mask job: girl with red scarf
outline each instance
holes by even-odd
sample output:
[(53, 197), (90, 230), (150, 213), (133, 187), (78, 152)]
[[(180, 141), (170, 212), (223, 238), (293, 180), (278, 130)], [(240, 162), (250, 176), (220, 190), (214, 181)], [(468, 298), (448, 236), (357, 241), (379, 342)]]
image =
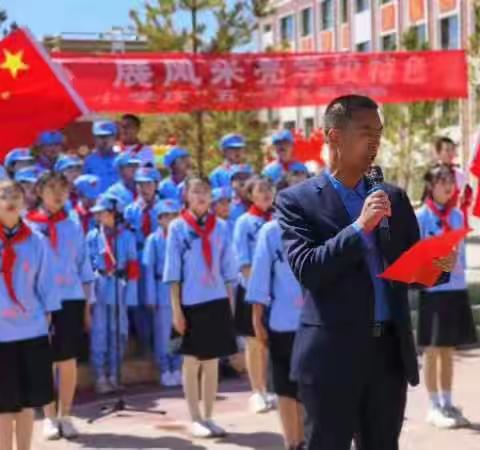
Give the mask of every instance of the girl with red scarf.
[(37, 181), (36, 189), (40, 199), (40, 207), (28, 213), (26, 218), (32, 229), (44, 235), (53, 253), (55, 270), (53, 279), (62, 302), (62, 308), (52, 314), (51, 333), (51, 342), (56, 371), (58, 376), (58, 412), (53, 403), (44, 408), (46, 418), (44, 422), (44, 437), (50, 440), (75, 437), (79, 434), (70, 417), (70, 413), (75, 393), (77, 380), (77, 360), (80, 355), (85, 331), (90, 327), (90, 303), (94, 302), (93, 289), (94, 276), (82, 227), (77, 221), (69, 217), (65, 209), (69, 194), (69, 182), (62, 173), (44, 172)]
[(0, 446), (1, 450), (13, 450), (13, 442), (15, 438), (17, 449), (29, 450), (31, 446), (34, 418), (34, 408), (42, 407), (53, 401), (52, 356), (48, 337), (49, 317), (52, 312), (60, 309), (61, 305), (56, 286), (52, 281), (54, 275), (52, 260), (53, 256), (45, 239), (40, 235), (32, 231), (20, 218), (25, 205), (25, 197), (20, 185), (11, 181), (0, 181), (0, 262), (1, 266), (0, 281)]
[[(219, 437), (225, 435), (225, 431), (212, 420), (213, 408), (218, 386), (218, 359), (236, 353), (236, 343), (232, 315), (232, 286), (237, 276), (237, 268), (229, 236), (227, 223), (210, 213), (211, 201), (211, 188), (209, 180), (196, 176), (185, 180), (186, 209), (169, 226), (167, 237), (163, 281), (171, 285), (171, 298), (174, 328), (181, 337), (180, 353), (184, 355), (183, 372), (183, 386), (192, 422), (191, 430), (193, 437)], [(204, 415), (200, 413), (199, 400), (200, 396), (198, 379), (201, 373), (202, 398), (204, 405)]]
[[(455, 346), (474, 343), (476, 339), (475, 328), (468, 295), (465, 272), (466, 268), (465, 246), (463, 242), (458, 249), (458, 257), (456, 265), (450, 276), (450, 282), (421, 291), (418, 315), (418, 331), (417, 335), (418, 345), (425, 348), (424, 359), (425, 384), (431, 401), (431, 406), (426, 421), (437, 428), (452, 428), (468, 425), (468, 421), (463, 415), (460, 409), (455, 407), (452, 401), (453, 357)], [(464, 228), (464, 219), (461, 210), (453, 206), (451, 201), (456, 189), (455, 174), (450, 165), (440, 165), (431, 169), (425, 177), (426, 185), (423, 205), (417, 213), (421, 237), (426, 238), (452, 230)]]
[(267, 394), (267, 349), (255, 335), (253, 324), (252, 305), (245, 301), (245, 294), (248, 286), (258, 234), (263, 225), (271, 220), (274, 195), (274, 188), (270, 178), (263, 176), (254, 176), (247, 183), (246, 189), (251, 205), (247, 212), (239, 218), (235, 226), (233, 239), (235, 251), (240, 270), (239, 281), (236, 291), (235, 324), (239, 335), (244, 336), (246, 341), (245, 350), (247, 369), (253, 393), (249, 401), (250, 409), (256, 413), (266, 412), (273, 407), (273, 398)]

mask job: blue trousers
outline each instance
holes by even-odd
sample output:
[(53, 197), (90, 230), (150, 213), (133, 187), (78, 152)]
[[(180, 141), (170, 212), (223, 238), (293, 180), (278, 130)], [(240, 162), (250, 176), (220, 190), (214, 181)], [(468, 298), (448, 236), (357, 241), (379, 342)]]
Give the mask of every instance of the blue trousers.
[(182, 363), (182, 359), (180, 355), (173, 355), (169, 350), (173, 320), (172, 317), (172, 308), (170, 303), (166, 303), (158, 306), (155, 311), (154, 316), (154, 341), (155, 361), (160, 372), (180, 370)]
[(138, 287), (139, 291), (138, 306), (132, 307), (134, 326), (137, 337), (142, 350), (147, 353), (152, 350), (153, 336), (153, 322), (154, 320), (152, 311), (147, 305), (145, 301), (146, 297), (145, 278), (142, 274), (140, 278)]

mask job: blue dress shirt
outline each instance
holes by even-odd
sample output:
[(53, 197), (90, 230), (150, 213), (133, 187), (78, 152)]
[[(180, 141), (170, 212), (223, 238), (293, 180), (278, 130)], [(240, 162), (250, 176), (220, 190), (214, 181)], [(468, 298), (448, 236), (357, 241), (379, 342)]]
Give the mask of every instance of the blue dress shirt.
[[(363, 239), (366, 248), (365, 257), (371, 276), (374, 290), (375, 302), (375, 321), (385, 321), (390, 320), (391, 316), (388, 301), (388, 292), (386, 282), (377, 276), (384, 271), (384, 265), (383, 258), (375, 242), (375, 237), (373, 233), (365, 233), (360, 227), (356, 227)], [(335, 189), (339, 195), (353, 223), (360, 215), (363, 207), (364, 201), (368, 195), (368, 190), (364, 179), (361, 180), (353, 190), (345, 186), (336, 178), (331, 173), (326, 172), (329, 179)]]

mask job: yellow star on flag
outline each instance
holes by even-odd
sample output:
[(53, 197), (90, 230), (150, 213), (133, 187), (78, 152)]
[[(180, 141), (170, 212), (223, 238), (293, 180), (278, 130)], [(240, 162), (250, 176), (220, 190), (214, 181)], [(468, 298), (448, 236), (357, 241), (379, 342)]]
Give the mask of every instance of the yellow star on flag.
[(22, 57), (23, 59), (23, 50), (16, 53), (11, 53), (7, 50), (3, 50), (5, 58), (3, 63), (0, 67), (1, 68), (9, 71), (13, 78), (16, 78), (19, 71), (22, 70), (28, 70), (29, 66), (23, 62)]

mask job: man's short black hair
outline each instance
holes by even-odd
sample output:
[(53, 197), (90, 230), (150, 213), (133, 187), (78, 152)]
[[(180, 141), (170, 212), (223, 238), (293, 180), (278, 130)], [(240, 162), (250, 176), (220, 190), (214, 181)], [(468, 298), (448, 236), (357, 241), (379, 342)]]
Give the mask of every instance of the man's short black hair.
[(136, 126), (138, 128), (142, 127), (141, 126), (141, 119), (137, 116), (133, 114), (125, 114), (122, 116), (122, 120), (127, 120), (133, 122)]
[(325, 136), (328, 136), (329, 129), (336, 128), (341, 128), (345, 126), (352, 117), (354, 112), (363, 109), (378, 111), (378, 104), (368, 97), (357, 95), (348, 95), (334, 99), (327, 107), (324, 116), (324, 128)]
[(435, 142), (435, 149), (437, 154), (438, 154), (442, 151), (444, 144), (453, 145), (451, 146), (456, 146), (455, 142), (450, 138), (445, 136), (440, 136), (442, 137), (438, 137)]

